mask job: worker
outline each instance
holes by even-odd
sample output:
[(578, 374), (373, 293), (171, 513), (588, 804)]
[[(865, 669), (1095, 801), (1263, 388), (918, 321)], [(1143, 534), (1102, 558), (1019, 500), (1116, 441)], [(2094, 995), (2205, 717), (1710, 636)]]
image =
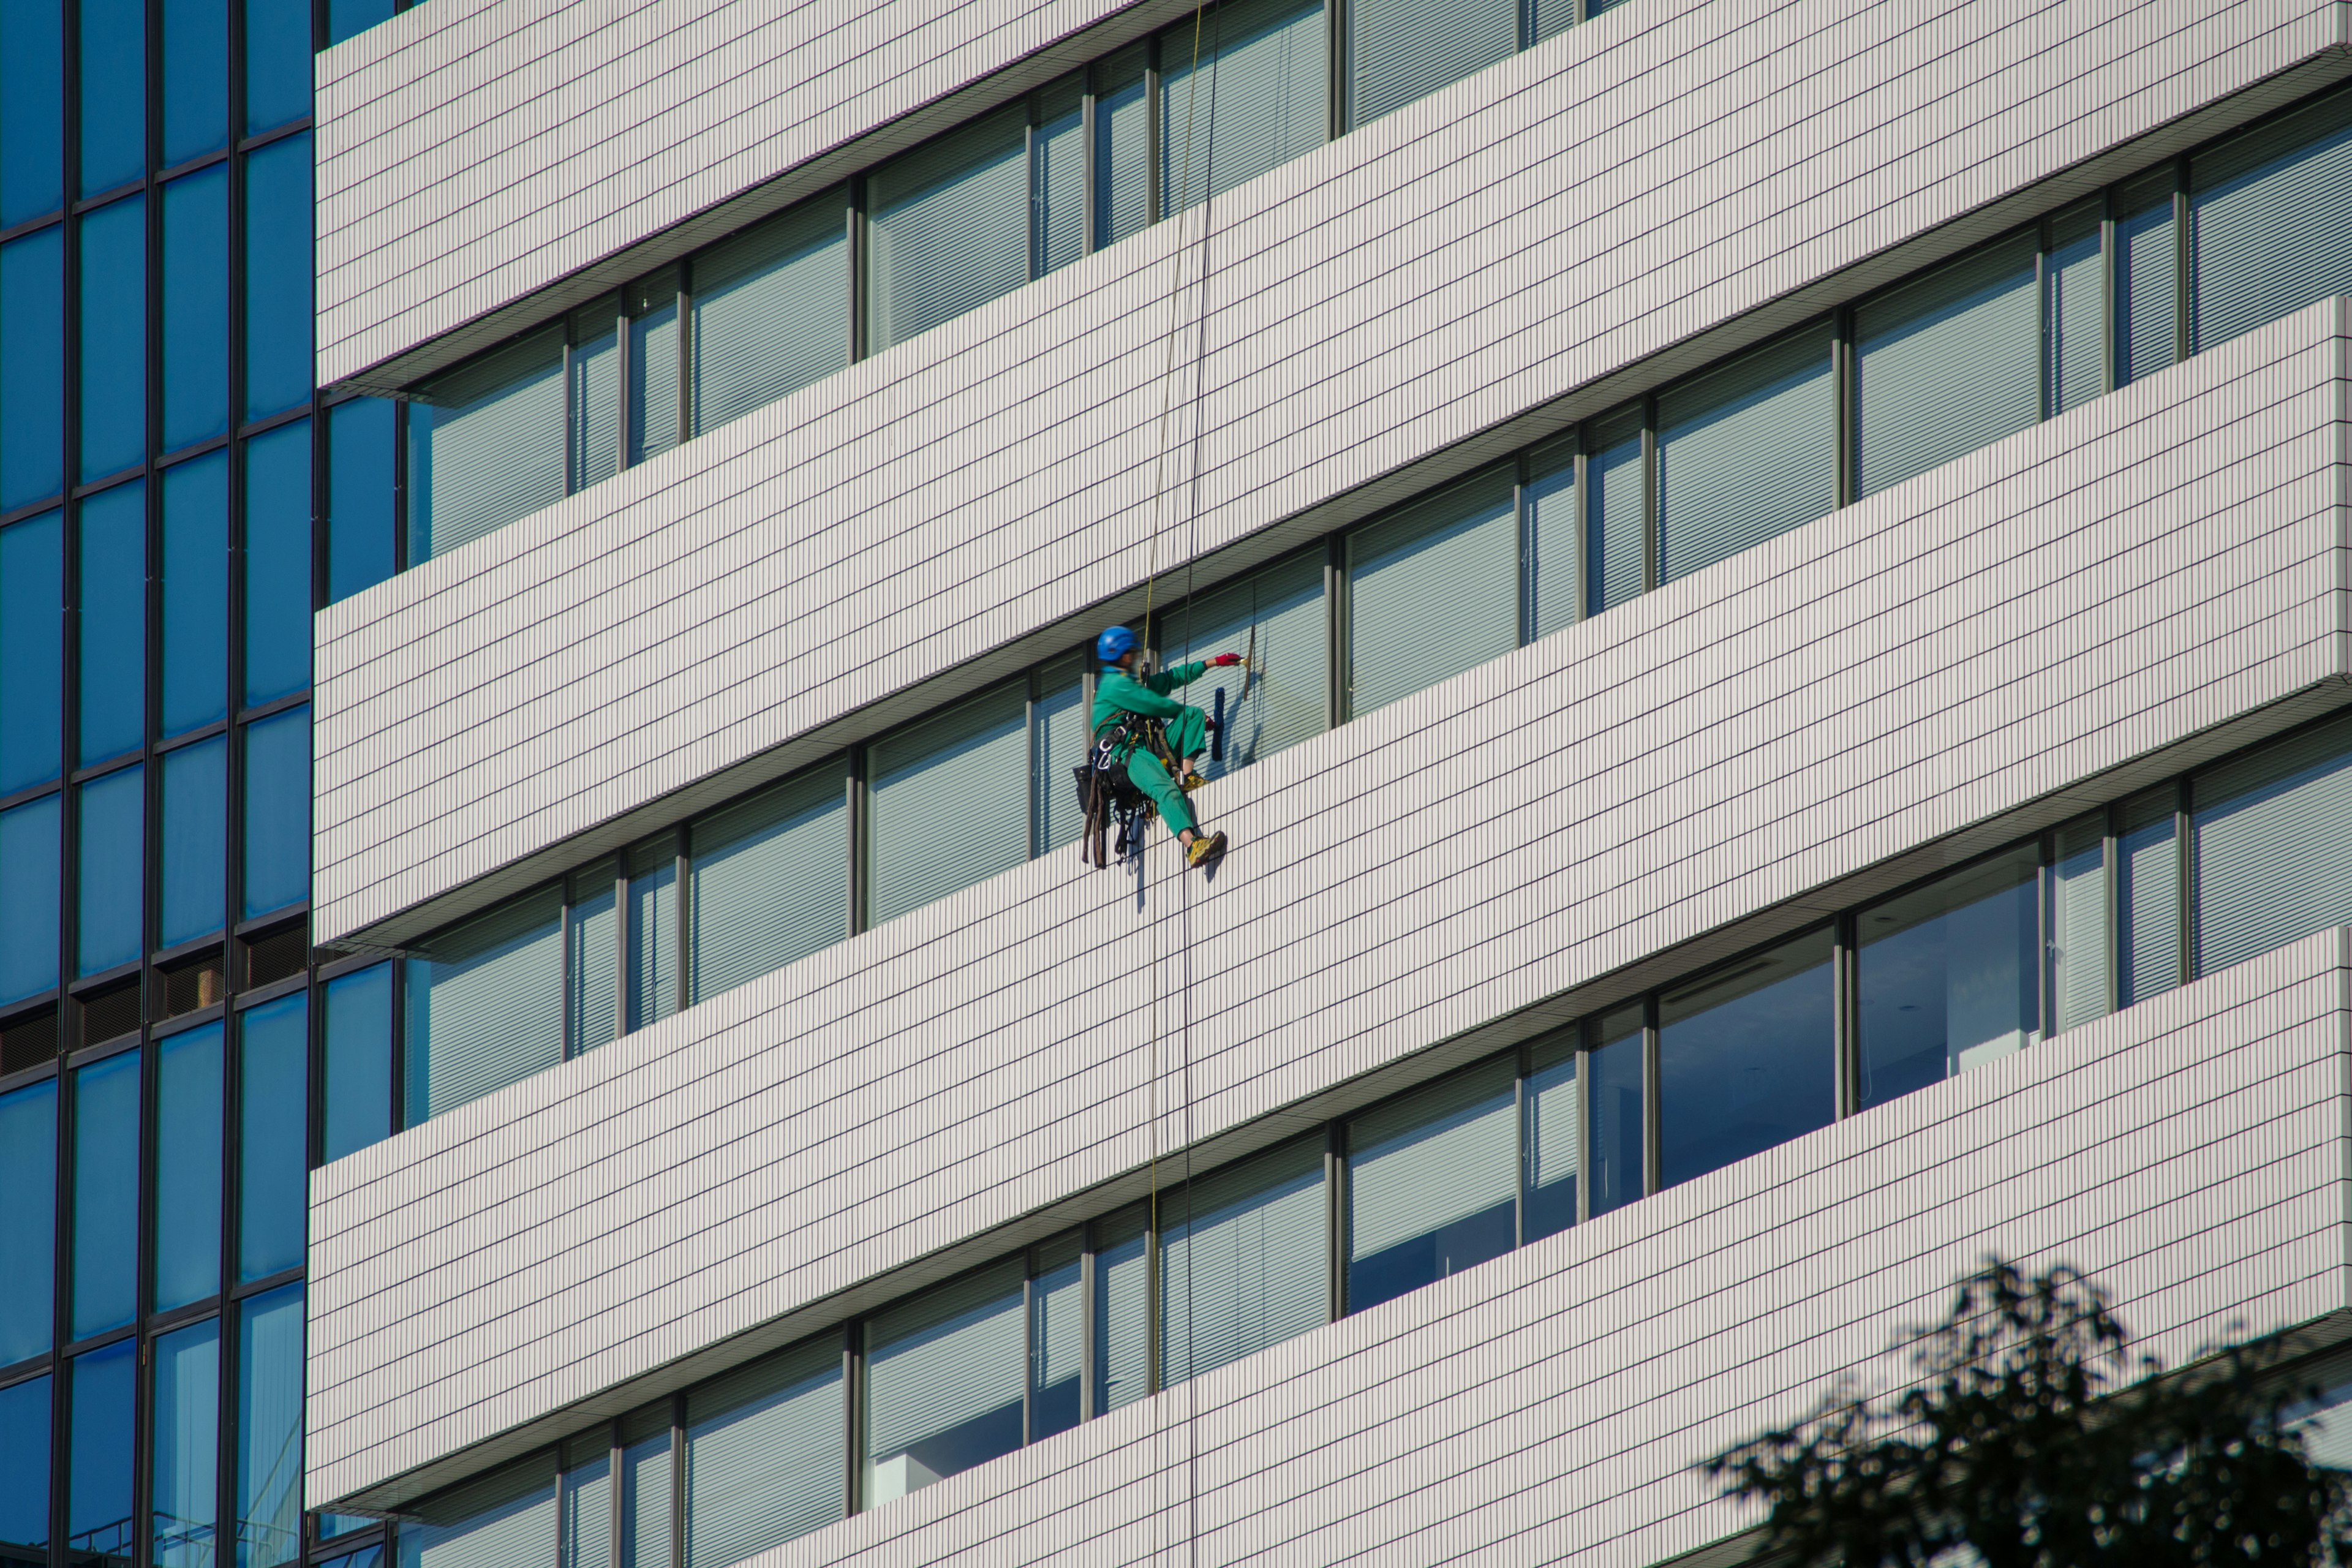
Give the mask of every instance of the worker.
[[(1133, 784), (1150, 798), (1184, 852), (1189, 866), (1202, 866), (1222, 854), (1228, 846), (1224, 833), (1201, 834), (1185, 795), (1202, 782), (1192, 763), (1208, 747), (1208, 716), (1199, 708), (1178, 701), (1167, 694), (1213, 668), (1243, 665), (1243, 656), (1228, 652), (1205, 661), (1178, 665), (1161, 673), (1139, 677), (1135, 672), (1142, 655), (1134, 631), (1121, 625), (1104, 631), (1097, 639), (1097, 652), (1101, 669), (1091, 712), (1091, 729), (1097, 743), (1125, 717), (1133, 721), (1119, 755)], [(1166, 759), (1143, 738), (1149, 721), (1163, 727), (1167, 753), (1181, 770), (1181, 777), (1171, 775)]]

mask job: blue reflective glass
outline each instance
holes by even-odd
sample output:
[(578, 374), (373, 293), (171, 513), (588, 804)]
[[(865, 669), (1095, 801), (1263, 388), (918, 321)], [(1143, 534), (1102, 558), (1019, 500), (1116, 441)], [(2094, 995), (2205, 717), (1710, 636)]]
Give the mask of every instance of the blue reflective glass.
[(173, 467), (163, 473), (161, 735), (167, 737), (226, 718), (228, 561), (227, 454), (224, 449)]
[(218, 1294), (220, 1286), (222, 1148), (225, 1100), (223, 1027), (216, 1022), (167, 1038), (157, 1046), (156, 1131), (153, 1200), (155, 1210), (153, 1310), (165, 1312)]
[(0, 530), (0, 797), (54, 778), (60, 772), (64, 617), (62, 516), (54, 510)]
[(255, 706), (300, 691), (310, 685), (311, 642), (311, 460), (310, 423), (306, 418), (276, 428), (246, 444), (245, 618), (244, 702)]
[(383, 963), (330, 981), (324, 988), (324, 1070), (321, 1159), (330, 1163), (388, 1137), (391, 1128), (392, 979), (390, 963)]
[(1661, 1181), (1672, 1186), (1757, 1153), (1824, 1125), (1832, 1119), (1834, 1102), (1835, 1056), (1830, 940), (1825, 933), (1803, 938), (1733, 965), (1726, 973), (1661, 999), (1658, 1075)]
[(63, 204), (63, 5), (60, 0), (13, 0), (6, 12), (7, 47), (0, 50), (0, 229), (58, 209)]
[(132, 1487), (134, 1464), (133, 1426), (138, 1342), (133, 1337), (78, 1357), (71, 1366), (67, 1513), (67, 1539), (77, 1564), (129, 1563), (133, 1550)]
[(162, 449), (168, 452), (228, 431), (228, 184), (226, 164), (217, 164), (171, 182), (163, 190), (162, 339)]
[(217, 1531), (220, 1377), (219, 1321), (207, 1320), (158, 1338), (154, 1343), (151, 1432), (151, 1560), (155, 1568), (214, 1568)]
[(310, 752), (309, 708), (294, 708), (246, 728), (243, 914), (248, 918), (308, 899), (310, 821)]
[(247, 1011), (240, 1017), (239, 1171), (237, 1197), (239, 1280), (247, 1283), (303, 1263), (307, 1196), (307, 994), (299, 993)]
[(79, 479), (89, 481), (131, 467), (142, 461), (146, 441), (145, 328), (146, 324), (145, 199), (136, 195), (89, 213), (80, 218), (80, 430)]
[(88, 976), (136, 960), (141, 954), (143, 822), (143, 770), (136, 763), (80, 786), (78, 833), (78, 890), (79, 905), (76, 943), (76, 974)]
[(312, 58), (310, 0), (244, 0), (246, 84), (246, 132), (258, 133), (310, 113)]
[(0, 1389), (0, 1547), (43, 1548), (47, 1543), (51, 1467), (51, 1378), (47, 1374)]
[(0, 510), (13, 510), (61, 492), (64, 487), (64, 228), (58, 225), (0, 246)]
[(138, 0), (79, 0), (80, 177), (79, 195), (87, 197), (142, 177), (145, 171), (145, 6)]
[(158, 945), (166, 949), (219, 931), (225, 923), (226, 901), (226, 737), (219, 736), (165, 753), (161, 761), (163, 793), (159, 843)]
[(393, 481), (394, 449), (394, 404), (387, 400), (362, 398), (337, 405), (329, 414), (328, 601), (336, 602), (394, 575), (395, 540)]
[(226, 0), (171, 0), (162, 6), (162, 165), (168, 168), (229, 145), (228, 82), (228, 22)]
[(236, 1568), (271, 1568), (299, 1557), (303, 1349), (303, 1293), (297, 1282), (249, 1299), (238, 1310), (237, 1402), (236, 1451)]
[[(7, 1365), (47, 1352), (52, 1344), (56, 1180), (57, 1083), (51, 1079), (0, 1097), (0, 1192), (7, 1195), (0, 1205), (0, 1279), (8, 1282), (0, 1295), (0, 1365)], [(5, 1442), (8, 1422), (0, 1417), (0, 1442)], [(0, 1542), (14, 1540), (0, 1530)]]
[(54, 989), (58, 980), (60, 900), (59, 795), (51, 795), (0, 814), (0, 883), (8, 892), (0, 901), (0, 1004)]
[(77, 763), (86, 766), (136, 749), (143, 742), (145, 717), (145, 493), (143, 482), (135, 481), (109, 489), (80, 503), (79, 513), (79, 737)]
[(131, 1322), (134, 1314), (138, 1257), (137, 1216), (140, 1191), (140, 1050), (127, 1050), (75, 1072), (72, 1195), (72, 1271), (68, 1336), (78, 1341)]
[(393, 0), (328, 0), (329, 44), (339, 43), (387, 19), (394, 14)]
[(305, 132), (268, 145), (247, 157), (246, 266), (246, 417), (257, 418), (301, 405), (311, 394), (313, 269), (311, 136)]

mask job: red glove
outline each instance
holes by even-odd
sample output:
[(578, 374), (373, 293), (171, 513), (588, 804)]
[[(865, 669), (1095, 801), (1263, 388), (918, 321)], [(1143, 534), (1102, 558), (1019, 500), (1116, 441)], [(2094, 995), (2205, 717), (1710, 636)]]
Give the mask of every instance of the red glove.
[(1241, 665), (1244, 662), (1242, 655), (1228, 652), (1219, 654), (1208, 661), (1213, 666), (1218, 668), (1228, 668)]

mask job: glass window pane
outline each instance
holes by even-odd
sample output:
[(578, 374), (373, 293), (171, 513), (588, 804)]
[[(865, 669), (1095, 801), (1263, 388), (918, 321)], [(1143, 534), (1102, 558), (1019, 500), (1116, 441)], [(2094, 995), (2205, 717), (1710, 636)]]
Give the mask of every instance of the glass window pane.
[(0, 423), (0, 510), (12, 510), (61, 492), (64, 487), (64, 312), (63, 229), (60, 225), (0, 245), (0, 404), (7, 412)]
[(8, 48), (0, 51), (0, 229), (58, 209), (63, 204), (63, 5), (60, 0), (19, 0), (8, 10)]
[(564, 333), (560, 325), (500, 349), (420, 388), (408, 407), (408, 558), (411, 565), (445, 554), (561, 499), (565, 492)]
[(165, 738), (226, 717), (228, 578), (227, 453), (216, 451), (164, 470), (162, 477), (163, 519), (161, 733)]
[(688, 1395), (686, 1433), (686, 1568), (723, 1568), (844, 1516), (845, 1430), (841, 1355), (837, 1341), (828, 1339), (773, 1356), (697, 1389)]
[(1529, 481), (1524, 489), (1522, 590), (1527, 601), (1525, 626), (1530, 638), (1549, 636), (1580, 618), (1582, 609), (1581, 515), (1576, 484), (1575, 452), (1571, 442), (1558, 442), (1533, 454), (1529, 463)]
[(1586, 1212), (1593, 1218), (1643, 1196), (1645, 1191), (1645, 1127), (1643, 1083), (1644, 1029), (1642, 1006), (1635, 1005), (1603, 1016), (1593, 1027), (1594, 1045), (1585, 1060), (1590, 1081), (1587, 1108), (1591, 1186)]
[(219, 1293), (220, 1286), (224, 1083), (222, 1026), (216, 1022), (168, 1038), (158, 1045), (156, 1161), (153, 1173), (154, 1232), (154, 1311), (168, 1311)]
[(698, 434), (719, 426), (845, 366), (848, 362), (849, 293), (845, 194), (835, 190), (721, 242), (694, 259), (692, 313), (694, 428)]
[(1322, 0), (1223, 0), (1209, 21), (1194, 67), (1194, 28), (1187, 23), (1162, 37), (1160, 159), (1165, 211), (1174, 213), (1239, 184), (1324, 144), (1328, 132), (1328, 26)]
[(339, 43), (387, 19), (394, 14), (393, 0), (328, 0), (329, 43)]
[(2050, 984), (2054, 1016), (2049, 1027), (2054, 1033), (2103, 1016), (2109, 1011), (2108, 906), (2104, 849), (2104, 817), (2094, 815), (2058, 830), (2056, 858), (2049, 880)]
[(309, 114), (311, 109), (310, 6), (303, 0), (242, 0), (245, 19), (246, 116), (244, 130), (248, 134), (261, 132)]
[(2178, 357), (2179, 265), (2174, 202), (2174, 176), (2169, 169), (2126, 187), (2116, 196), (2116, 383), (2118, 386), (2171, 366)]
[(568, 945), (567, 1014), (572, 1033), (567, 1053), (573, 1056), (614, 1039), (618, 1032), (617, 1005), (619, 984), (617, 860), (606, 859), (574, 875), (568, 914), (571, 929)]
[(329, 413), (328, 534), (328, 600), (336, 603), (394, 574), (396, 541), (394, 508), (394, 405), (387, 399), (360, 398), (336, 405)]
[[(163, 190), (162, 343), (162, 449), (167, 451), (226, 433), (228, 426), (228, 177), (226, 164), (216, 164), (171, 182)], [(176, 7), (164, 7), (167, 18)]]
[(309, 863), (310, 827), (310, 741), (309, 707), (301, 705), (246, 726), (243, 914), (248, 918), (306, 900), (310, 895)]
[(214, 1568), (217, 1525), (220, 1372), (218, 1320), (206, 1320), (155, 1340), (151, 1447), (152, 1559), (156, 1568)]
[(311, 396), (313, 287), (313, 186), (310, 132), (304, 132), (268, 144), (247, 156), (246, 163), (246, 418), (258, 418), (302, 405)]
[(2053, 415), (2068, 411), (2105, 392), (2105, 288), (2099, 235), (2100, 205), (2094, 200), (2052, 219), (2050, 246), (2044, 259), (2044, 323), (2047, 376), (2046, 408)]
[(1148, 45), (1138, 43), (1095, 66), (1095, 116), (1096, 247), (1106, 247), (1139, 230), (1152, 220), (1150, 206), (1150, 115), (1146, 76)]
[(134, 1458), (133, 1426), (138, 1342), (131, 1337), (79, 1356), (71, 1363), (66, 1543), (76, 1563), (129, 1563), (135, 1547), (132, 1506)]
[(168, 752), (162, 758), (163, 793), (159, 874), (159, 945), (168, 948), (221, 931), (226, 920), (226, 737), (217, 737)]
[(65, 635), (62, 514), (53, 511), (0, 529), (0, 795), (54, 779), (59, 773), (63, 641)]
[(0, 900), (0, 1003), (49, 991), (58, 984), (60, 914), (59, 796), (51, 795), (0, 814), (0, 882), (9, 889), (9, 897)]
[(238, 1279), (247, 1283), (303, 1264), (306, 1237), (308, 1161), (306, 1157), (308, 996), (300, 991), (239, 1015)]
[(2021, 429), (2040, 416), (2040, 314), (2036, 291), (2036, 241), (2029, 235), (2003, 241), (1917, 279), (1857, 310), (1856, 429), (1861, 493), (1871, 495)]
[(1536, 1048), (1523, 1089), (1522, 1129), (1525, 1202), (1522, 1238), (1528, 1243), (1571, 1227), (1577, 1219), (1580, 1146), (1575, 1031), (1570, 1031)]
[(1347, 1306), (1358, 1311), (1503, 1254), (1514, 1246), (1518, 1178), (1513, 1063), (1499, 1059), (1422, 1088), (1406, 1098), (1351, 1121), (1347, 1131)]
[(1150, 1394), (1149, 1257), (1145, 1209), (1140, 1205), (1097, 1224), (1095, 1236), (1097, 1283), (1092, 1333), (1096, 1348), (1095, 1415), (1107, 1414)]
[(628, 461), (633, 465), (663, 453), (677, 444), (679, 404), (678, 278), (673, 269), (633, 287), (629, 311), (628, 400), (629, 422)]
[(866, 1322), (866, 1504), (875, 1507), (1018, 1447), (1023, 1444), (1024, 1352), (1023, 1269), (1015, 1259), (886, 1309)]
[(1320, 1326), (1328, 1319), (1328, 1247), (1322, 1141), (1318, 1139), (1297, 1142), (1202, 1178), (1162, 1205), (1160, 1294), (1162, 1385), (1172, 1385)]
[(51, 1378), (46, 1374), (0, 1389), (0, 1546), (31, 1549), (33, 1563), (45, 1563), (48, 1539), (52, 1453)]
[(566, 1443), (562, 1485), (562, 1568), (612, 1568), (613, 1497), (612, 1455), (609, 1431), (602, 1428)]
[(134, 1048), (75, 1071), (71, 1306), (68, 1336), (77, 1341), (131, 1322), (134, 1315), (138, 1257), (137, 1212), (140, 1191), (140, 1052)]
[(1834, 1057), (1830, 937), (1822, 933), (1795, 941), (1737, 964), (1727, 973), (1664, 998), (1661, 1004), (1660, 1068), (1662, 1182), (1670, 1186), (1736, 1162), (1829, 1123), (1834, 1106)]
[(1836, 391), (1828, 329), (1816, 326), (1663, 395), (1659, 401), (1657, 499), (1661, 582), (1671, 582), (1829, 513), (1835, 506), (1837, 445)]
[(2117, 907), (2122, 923), (2117, 934), (2119, 1005), (2128, 1006), (2171, 988), (2180, 982), (2179, 864), (2175, 792), (2170, 788), (2126, 805), (2117, 844)]
[(672, 1556), (673, 1482), (673, 1436), (667, 1405), (625, 1421), (622, 1426), (621, 1486), (621, 1540), (617, 1568), (668, 1568)]
[(417, 1523), (404, 1523), (396, 1533), (399, 1568), (556, 1568), (557, 1533), (555, 1468), (545, 1456), (527, 1459), (458, 1486), (415, 1508)]
[[(1578, 0), (1533, 0), (1533, 16), (1532, 38), (1537, 41), (1546, 40), (1566, 31), (1575, 24)], [(1595, 3), (1592, 7), (1595, 15), (1607, 6)]]
[(620, 457), (620, 304), (618, 296), (608, 296), (575, 311), (571, 318), (567, 370), (568, 381), (570, 488), (576, 490), (608, 478), (617, 471)]
[(79, 508), (79, 763), (86, 766), (139, 748), (145, 726), (146, 573), (144, 485), (134, 480), (83, 500)]
[(392, 967), (387, 962), (333, 979), (324, 986), (321, 1160), (331, 1162), (367, 1147), (389, 1135), (391, 1129)]
[(162, 164), (167, 168), (229, 145), (227, 0), (174, 0), (162, 7), (162, 37), (158, 58), (162, 67)]
[(1085, 1333), (1081, 1237), (1076, 1232), (1040, 1247), (1036, 1271), (1029, 1286), (1030, 1313), (1028, 1334), (1030, 1348), (1028, 1441), (1034, 1442), (1076, 1426), (1081, 1419)]
[[(0, 1205), (0, 1278), (9, 1281), (9, 1289), (0, 1293), (0, 1366), (46, 1352), (52, 1344), (55, 1227), (56, 1224), (57, 1083), (49, 1079), (0, 1097), (0, 1191), (9, 1195)], [(0, 1419), (0, 1434), (6, 1432), (7, 1423)]]
[(298, 1282), (248, 1299), (238, 1304), (237, 1400), (236, 1454), (236, 1568), (273, 1568), (299, 1557), (304, 1326), (303, 1287)]
[(1030, 747), (1033, 783), (1032, 851), (1039, 855), (1076, 842), (1083, 830), (1083, 813), (1072, 780), (1072, 770), (1081, 765), (1090, 751), (1087, 726), (1087, 658), (1075, 655), (1047, 665), (1038, 671), (1038, 694), (1032, 707)]
[(2035, 890), (2038, 855), (2029, 849), (2011, 852), (1864, 912), (1857, 918), (1859, 1106), (1880, 1104), (2011, 1053), (2027, 1044), (2038, 1017)]
[(940, 140), (884, 164), (868, 176), (869, 333), (877, 353), (1007, 293), (1028, 279), (1026, 106), (1015, 105), (973, 121)]
[(2206, 974), (2274, 949), (2326, 927), (2352, 924), (2352, 723), (2337, 721), (2220, 767), (2196, 779), (2193, 858), (2197, 974)]
[(80, 196), (88, 197), (141, 177), (146, 166), (145, 7), (136, 0), (79, 0), (80, 151)]
[(2196, 340), (2200, 348), (2219, 344), (2326, 297), (2352, 293), (2352, 251), (2340, 239), (2352, 221), (2352, 94), (2342, 93), (2194, 161), (2191, 173), (2191, 228), (2194, 255)]
[(80, 786), (79, 816), (77, 974), (88, 975), (135, 961), (141, 953), (143, 843), (143, 770), (135, 764)]
[(1517, 537), (1513, 472), (1507, 467), (1465, 482), (1349, 534), (1347, 546), (1349, 607), (1347, 625), (1350, 714), (1360, 716), (1509, 651), (1517, 646)]
[(837, 763), (814, 770), (714, 813), (691, 827), (691, 946), (694, 996), (698, 1001), (718, 994), (844, 939), (847, 929), (848, 856), (845, 775)]
[(667, 837), (635, 849), (630, 858), (626, 920), (628, 1004), (625, 1026), (630, 1032), (673, 1015), (679, 1007), (679, 910), (675, 843)]
[(1593, 432), (1591, 454), (1587, 462), (1586, 531), (1583, 554), (1586, 573), (1585, 613), (1592, 616), (1645, 592), (1645, 510), (1642, 415), (1638, 407), (1603, 419)]
[(138, 465), (146, 450), (146, 226), (144, 196), (133, 195), (86, 214), (80, 220), (80, 479), (90, 480)]
[(245, 543), (246, 637), (243, 701), (252, 707), (307, 689), (311, 678), (311, 453), (310, 423), (306, 418), (279, 426), (246, 443), (247, 482)]
[(1420, 0), (1357, 0), (1347, 8), (1347, 109), (1349, 124), (1358, 127), (1465, 78), (1517, 51), (1521, 0), (1460, 0), (1457, 4), (1432, 6)]
[(1041, 277), (1084, 255), (1087, 248), (1086, 215), (1087, 169), (1081, 78), (1074, 75), (1041, 91), (1032, 148), (1033, 245), (1036, 274)]
[(413, 1126), (561, 1062), (562, 937), (560, 889), (549, 889), (524, 896), (420, 943), (406, 968), (404, 1112)]
[[(1329, 635), (1323, 555), (1317, 551), (1201, 595), (1170, 615), (1163, 636), (1171, 649), (1189, 649), (1183, 657), (1200, 660), (1225, 651), (1248, 654), (1255, 636), (1255, 669), (1211, 670), (1188, 696), (1215, 717), (1218, 692), (1224, 692), (1225, 734), (1202, 769), (1212, 779), (1273, 755), (1328, 728)], [(1082, 733), (1062, 770), (1069, 812), (1068, 839), (1076, 839), (1080, 824), (1067, 769), (1083, 760), (1088, 745)], [(1402, 677), (1385, 649), (1375, 649), (1373, 680), (1393, 684)], [(1385, 581), (1371, 589), (1375, 614), (1394, 604)], [(1374, 571), (1402, 569), (1409, 575), (1419, 567), (1399, 567), (1391, 553)], [(1430, 551), (1444, 554), (1453, 546), (1432, 541)]]
[(1026, 706), (1023, 684), (1010, 683), (961, 700), (954, 707), (873, 742), (868, 752), (868, 923), (877, 925), (1018, 865), (1028, 858)]

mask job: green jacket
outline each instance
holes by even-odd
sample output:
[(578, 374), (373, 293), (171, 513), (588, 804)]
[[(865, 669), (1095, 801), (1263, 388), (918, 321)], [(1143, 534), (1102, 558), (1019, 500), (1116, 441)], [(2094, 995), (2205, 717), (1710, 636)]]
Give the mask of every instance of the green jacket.
[(1179, 665), (1139, 679), (1115, 666), (1104, 666), (1099, 673), (1091, 712), (1091, 731), (1097, 737), (1123, 713), (1163, 721), (1178, 719), (1191, 707), (1168, 696), (1170, 691), (1200, 678), (1209, 667), (1205, 660)]

